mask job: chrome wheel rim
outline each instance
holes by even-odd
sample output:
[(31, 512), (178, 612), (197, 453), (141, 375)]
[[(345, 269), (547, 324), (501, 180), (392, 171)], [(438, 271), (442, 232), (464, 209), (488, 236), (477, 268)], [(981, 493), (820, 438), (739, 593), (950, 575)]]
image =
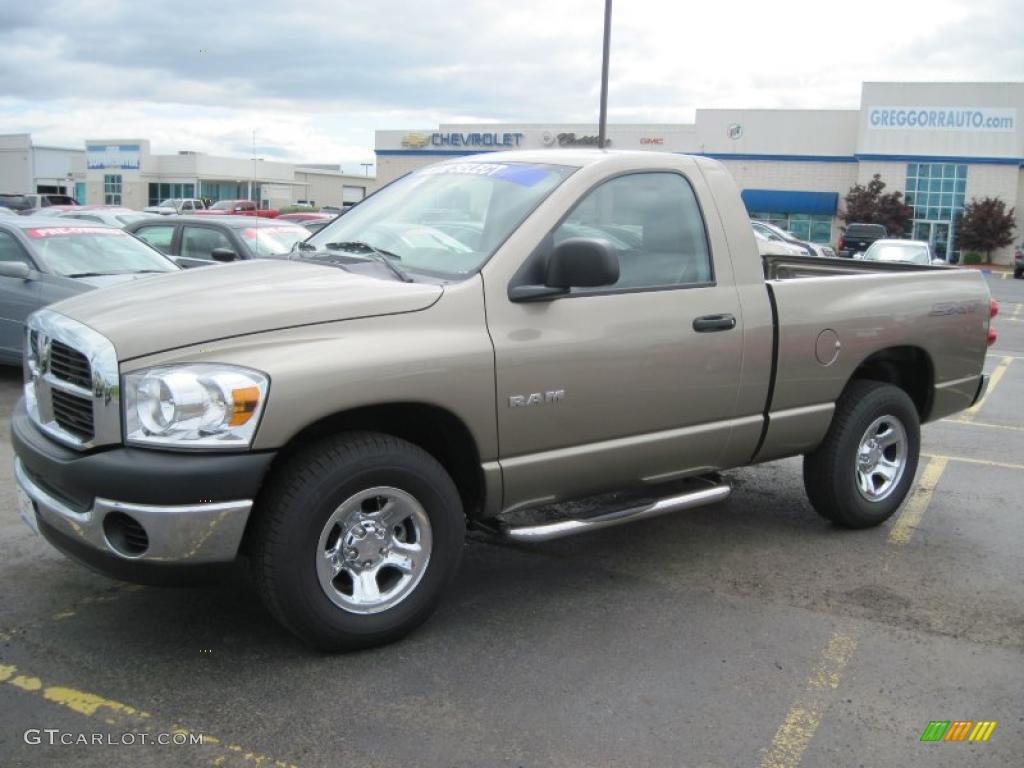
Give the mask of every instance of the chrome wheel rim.
[(429, 519), (423, 507), (412, 495), (398, 488), (381, 486), (368, 489), (351, 496), (335, 509), (322, 529), (316, 552), (316, 569), (320, 584), (326, 596), (337, 606), (352, 613), (369, 614), (384, 611), (400, 603), (416, 588), (426, 571), (432, 548), (432, 533)]
[(889, 496), (897, 486), (902, 478), (906, 468), (909, 449), (909, 443), (906, 431), (900, 420), (890, 415), (885, 415), (874, 420), (866, 430), (860, 442), (856, 458), (855, 474), (857, 487), (862, 497), (871, 502), (880, 502)]

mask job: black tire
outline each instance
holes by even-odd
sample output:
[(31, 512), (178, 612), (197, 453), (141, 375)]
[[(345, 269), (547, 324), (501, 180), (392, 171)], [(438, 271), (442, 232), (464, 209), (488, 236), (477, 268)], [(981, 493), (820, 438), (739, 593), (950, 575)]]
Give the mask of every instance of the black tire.
[[(920, 452), (920, 426), (918, 412), (912, 400), (904, 391), (890, 384), (861, 380), (850, 383), (838, 401), (833, 419), (825, 438), (818, 448), (804, 457), (803, 472), (805, 490), (812, 505), (819, 514), (838, 525), (856, 529), (879, 525), (890, 517), (900, 506), (914, 482)], [(857, 473), (858, 450), (868, 428), (878, 419), (887, 416), (898, 420), (905, 431), (907, 447), (902, 475), (883, 499), (870, 501), (858, 488)]]
[[(328, 651), (351, 650), (389, 643), (407, 634), (430, 616), (459, 566), (465, 535), (465, 519), (459, 494), (447, 471), (430, 455), (415, 445), (391, 436), (369, 432), (353, 432), (321, 439), (288, 459), (268, 480), (255, 510), (250, 550), (256, 586), (267, 608), (280, 623), (311, 646)], [(432, 543), (429, 559), (418, 582), (398, 604), (376, 613), (364, 614), (347, 611), (328, 598), (317, 572), (318, 549), (325, 526), (342, 503), (365, 490), (381, 486), (394, 487), (412, 496), (428, 517)]]
[(1024, 270), (1015, 270), (1013, 275), (1015, 279), (1021, 279), (1024, 275)]

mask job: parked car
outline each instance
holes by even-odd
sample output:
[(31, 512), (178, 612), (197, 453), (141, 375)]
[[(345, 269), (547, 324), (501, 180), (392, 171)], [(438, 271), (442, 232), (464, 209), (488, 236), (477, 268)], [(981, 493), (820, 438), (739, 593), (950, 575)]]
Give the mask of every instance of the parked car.
[(77, 201), (72, 197), (67, 195), (46, 193), (26, 193), (22, 194), (0, 193), (0, 206), (15, 210), (20, 213), (40, 209), (46, 209), (52, 206), (59, 206), (72, 207), (77, 206)]
[(130, 281), (153, 274), (179, 271), (179, 267), (156, 250), (115, 228), (97, 224), (73, 223), (64, 218), (25, 217), (1, 217), (0, 222), (0, 363), (14, 365), (21, 363), (26, 318), (32, 312), (53, 302), (97, 288)]
[(288, 254), (297, 243), (308, 238), (311, 232), (294, 222), (272, 222), (240, 216), (180, 216), (169, 220), (165, 219), (141, 221), (126, 226), (126, 230), (176, 260), (184, 267), (207, 266), (212, 263), (282, 256)]
[(803, 249), (806, 255), (831, 258), (836, 256), (831, 246), (801, 240), (776, 225), (767, 222), (752, 220), (751, 223), (754, 228), (760, 230), (770, 239), (778, 239)]
[(296, 222), (310, 233), (314, 233), (318, 232), (331, 223), (336, 217), (333, 216), (323, 219), (308, 220)]
[(206, 209), (206, 204), (203, 200), (195, 198), (174, 198), (162, 200), (158, 205), (145, 207), (142, 212), (164, 215), (191, 214)]
[(854, 257), (866, 261), (895, 262), (923, 265), (935, 264), (940, 265), (946, 265), (947, 261), (934, 257), (929, 242), (898, 239), (881, 239), (872, 243), (863, 254)]
[(753, 233), (758, 247), (758, 251), (761, 256), (804, 256), (808, 255), (805, 249), (777, 238), (772, 238), (757, 228), (751, 227)]
[(20, 215), (24, 216), (45, 217), (52, 217), (57, 216), (65, 212), (74, 211), (82, 206), (74, 205), (53, 204), (47, 207), (41, 208), (32, 208), (20, 211)]
[(10, 208), (5, 207), (0, 205), (0, 216), (4, 216), (8, 217), (12, 216), (16, 216), (18, 215), (16, 211)]
[[(809, 502), (837, 527), (864, 528), (889, 520), (913, 487), (921, 447), (920, 423), (947, 417), (976, 403), (987, 386), (983, 366), (992, 335), (988, 315), (935, 311), (935, 307), (991, 306), (987, 282), (978, 271), (786, 256), (759, 257), (738, 189), (726, 167), (711, 158), (662, 153), (547, 149), (471, 155), (410, 172), (315, 234), (289, 258), (245, 261), (110, 289), (102, 296), (79, 296), (33, 315), (29, 324), (38, 342), (26, 351), (27, 394), (10, 420), (20, 509), (27, 523), (72, 557), (125, 580), (171, 582), (232, 564), (243, 545), (265, 605), (288, 629), (320, 649), (351, 649), (395, 640), (426, 620), (457, 575), (467, 524), (517, 542), (541, 541), (722, 501), (731, 492), (721, 470), (802, 454)], [(460, 208), (450, 215), (483, 226), (477, 246), (431, 234), (440, 198)], [(77, 361), (94, 386), (70, 391), (65, 373), (43, 373), (53, 350)], [(640, 245), (621, 252), (604, 237), (562, 237), (564, 223), (597, 231), (634, 232)], [(73, 413), (56, 410), (72, 391)]]
[(300, 212), (292, 212), (284, 214), (278, 214), (277, 220), (299, 222), (317, 220), (333, 220), (338, 214), (329, 212), (325, 213), (314, 211), (302, 211)]
[(858, 253), (863, 253), (874, 241), (888, 237), (888, 233), (885, 227), (880, 224), (849, 223), (839, 238), (839, 256), (849, 258)]
[(278, 214), (277, 210), (265, 209), (260, 209), (254, 201), (248, 200), (220, 200), (202, 211), (197, 211), (197, 214), (208, 215), (237, 215), (267, 218), (276, 218)]
[(57, 218), (68, 219), (73, 219), (103, 224), (119, 228), (123, 228), (128, 225), (139, 221), (156, 219), (157, 214), (140, 212), (132, 209), (116, 206), (84, 206), (77, 209), (69, 210), (59, 214)]
[(1014, 268), (1013, 277), (1019, 279), (1024, 277), (1024, 243), (1019, 247), (1015, 248), (1014, 259)]

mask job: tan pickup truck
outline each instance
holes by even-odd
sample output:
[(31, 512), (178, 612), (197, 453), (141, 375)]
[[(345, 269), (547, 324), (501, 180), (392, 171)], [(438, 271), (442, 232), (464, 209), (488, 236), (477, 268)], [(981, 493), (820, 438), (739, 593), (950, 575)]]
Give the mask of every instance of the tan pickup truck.
[(875, 526), (893, 515), (915, 481), (922, 424), (970, 407), (984, 391), (983, 365), (994, 306), (980, 273), (952, 268), (789, 256), (761, 258), (735, 184), (723, 166), (712, 160), (671, 154), (548, 149), (460, 158), (415, 171), (368, 198), (283, 259), (235, 263), (148, 279), (63, 301), (32, 316), (27, 344), (25, 395), (12, 421), (19, 499), (25, 520), (71, 557), (126, 581), (183, 583), (244, 557), (272, 614), (315, 647), (356, 648), (399, 638), (427, 617), (458, 568), (467, 524), (528, 543), (724, 500), (730, 489), (720, 471), (803, 454), (806, 490), (815, 510), (841, 527)]

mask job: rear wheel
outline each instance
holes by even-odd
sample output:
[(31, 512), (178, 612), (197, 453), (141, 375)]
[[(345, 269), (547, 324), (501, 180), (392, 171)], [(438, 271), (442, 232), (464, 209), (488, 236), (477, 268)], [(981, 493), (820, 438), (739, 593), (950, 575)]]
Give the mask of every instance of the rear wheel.
[(393, 437), (374, 433), (352, 433), (321, 440), (290, 459), (271, 478), (259, 504), (253, 532), (253, 563), (257, 586), (268, 609), (287, 628), (313, 646), (327, 650), (348, 650), (386, 643), (407, 634), (429, 616), (458, 567), (466, 527), (459, 494), (443, 467), (421, 448)]
[(834, 417), (826, 437), (818, 448), (804, 457), (804, 485), (810, 501), (818, 513), (843, 527), (862, 528), (877, 525), (885, 521), (898, 509), (912, 486), (918, 463), (920, 446), (919, 418), (914, 403), (904, 391), (892, 385), (871, 381), (855, 381), (849, 385), (837, 403)]

